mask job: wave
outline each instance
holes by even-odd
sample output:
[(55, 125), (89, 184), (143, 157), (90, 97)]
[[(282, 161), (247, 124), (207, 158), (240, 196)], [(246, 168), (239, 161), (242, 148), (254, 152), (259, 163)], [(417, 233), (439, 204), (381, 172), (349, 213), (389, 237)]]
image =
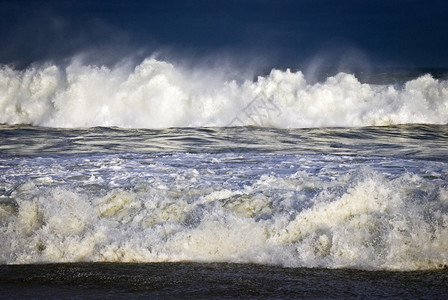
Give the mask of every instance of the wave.
[(132, 189), (114, 188), (95, 195), (95, 178), (87, 178), (93, 185), (88, 191), (67, 185), (55, 186), (51, 183), (44, 184), (45, 178), (21, 184), (9, 195), (14, 201), (0, 201), (0, 235), (1, 241), (0, 262), (9, 264), (94, 261), (100, 262), (150, 262), (183, 261), (251, 263), (297, 267), (350, 268), (378, 270), (415, 270), (443, 268), (448, 264), (448, 188), (419, 176), (406, 173), (392, 180), (372, 170), (365, 169), (332, 181), (325, 180), (301, 171), (286, 177), (263, 175), (250, 185), (239, 188), (187, 186), (200, 175), (193, 171), (191, 177), (172, 185), (156, 178), (137, 184)]
[(287, 128), (349, 126), (367, 126), (418, 123), (448, 124), (448, 81), (435, 79), (428, 74), (409, 81), (401, 86), (362, 83), (352, 74), (340, 73), (318, 83), (308, 83), (302, 72), (272, 70), (269, 75), (239, 82), (225, 79), (220, 72), (195, 70), (179, 67), (164, 61), (148, 58), (134, 68), (122, 65), (110, 68), (104, 66), (86, 65), (75, 62), (65, 67), (53, 65), (34, 67), (19, 71), (4, 65), (0, 70), (0, 123), (72, 128), (76, 127), (115, 126), (129, 128), (203, 127), (218, 126), (257, 126)]

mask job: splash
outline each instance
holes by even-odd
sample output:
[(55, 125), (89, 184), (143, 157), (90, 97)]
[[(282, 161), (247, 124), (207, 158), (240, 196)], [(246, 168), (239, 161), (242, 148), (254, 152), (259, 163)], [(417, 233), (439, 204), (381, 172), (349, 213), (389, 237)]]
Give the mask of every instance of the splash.
[[(101, 193), (94, 193), (67, 185), (55, 186), (50, 182), (32, 181), (18, 186), (11, 195), (15, 202), (0, 202), (0, 236), (1, 240), (0, 263), (26, 263), (96, 261), (101, 262), (143, 262), (184, 261), (254, 263), (294, 267), (355, 268), (377, 270), (407, 270), (436, 269), (448, 265), (448, 189), (416, 175), (406, 174), (390, 179), (374, 171), (365, 169), (349, 175), (342, 175), (332, 182), (301, 171), (287, 176), (262, 175), (251, 184), (240, 188), (232, 188), (194, 185), (190, 183), (200, 181), (201, 175), (193, 170), (187, 178), (177, 180), (175, 184), (167, 184), (157, 176), (130, 189), (116, 187)], [(87, 180), (95, 182), (95, 177)]]
[(199, 71), (175, 66), (167, 62), (149, 58), (134, 68), (121, 65), (111, 68), (103, 66), (87, 65), (75, 62), (66, 67), (51, 65), (18, 71), (6, 66), (0, 68), (0, 122), (10, 124), (28, 124), (53, 127), (68, 127), (117, 126), (127, 128), (154, 128), (220, 126), (255, 126), (289, 128), (342, 126), (364, 126), (418, 123), (448, 124), (448, 81), (434, 79), (428, 74), (407, 82), (402, 86), (365, 84), (359, 81), (354, 75), (343, 73), (338, 74), (318, 83), (309, 83), (301, 72), (272, 70), (269, 75), (243, 81), (229, 80), (217, 71)]

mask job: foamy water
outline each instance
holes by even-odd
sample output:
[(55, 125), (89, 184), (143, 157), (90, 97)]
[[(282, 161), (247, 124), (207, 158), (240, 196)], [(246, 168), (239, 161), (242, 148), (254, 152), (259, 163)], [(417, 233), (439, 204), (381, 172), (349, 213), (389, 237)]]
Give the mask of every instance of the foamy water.
[[(63, 130), (2, 126), (2, 144), (0, 158), (0, 262), (4, 264), (20, 264), (58, 262), (174, 262), (178, 261), (251, 263), (294, 267), (353, 268), (373, 270), (422, 270), (442, 268), (448, 264), (448, 168), (446, 154), (446, 126), (390, 127), (358, 130), (328, 129), (278, 131), (265, 129), (214, 129), (206, 139), (201, 130), (175, 129), (169, 131), (92, 129), (87, 131)], [(291, 148), (286, 153), (287, 144), (308, 144), (307, 149)], [(166, 151), (150, 150), (171, 143), (178, 142)], [(138, 148), (133, 140), (135, 136), (142, 137)], [(223, 151), (215, 152), (213, 144)], [(182, 150), (193, 142), (188, 151)], [(69, 142), (76, 136), (76, 143)]]
[(352, 74), (340, 73), (319, 83), (309, 83), (301, 72), (282, 71), (273, 69), (267, 76), (260, 76), (255, 81), (251, 79), (235, 81), (219, 71), (189, 69), (151, 58), (132, 68), (127, 65), (120, 65), (110, 68), (104, 66), (84, 65), (76, 61), (66, 67), (54, 65), (31, 67), (20, 72), (4, 65), (0, 70), (0, 123), (72, 128), (73, 127), (112, 126), (131, 128), (200, 127), (209, 126), (254, 126), (288, 128), (335, 126), (344, 127), (419, 123), (434, 124), (448, 124), (448, 82), (425, 75), (409, 81), (401, 85), (378, 85), (362, 83)]
[[(150, 58), (135, 67), (125, 64), (112, 67), (85, 65), (75, 61), (68, 66), (47, 65), (19, 71), (3, 66), (0, 71), (0, 228), (0, 264), (21, 264), (56, 262), (177, 262), (181, 261), (253, 263), (293, 267), (353, 268), (375, 270), (423, 270), (443, 268), (448, 264), (448, 151), (446, 127), (448, 120), (448, 81), (424, 75), (400, 84), (370, 84), (361, 82), (352, 74), (340, 73), (315, 83), (308, 82), (301, 72), (275, 70), (254, 80), (233, 80), (223, 72), (187, 68)], [(378, 124), (385, 127), (364, 127)]]

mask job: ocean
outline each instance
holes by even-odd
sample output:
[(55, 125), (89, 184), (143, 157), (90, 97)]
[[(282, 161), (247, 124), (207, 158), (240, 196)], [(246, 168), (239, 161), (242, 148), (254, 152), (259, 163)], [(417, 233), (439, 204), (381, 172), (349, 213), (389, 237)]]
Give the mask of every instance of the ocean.
[(447, 70), (395, 70), (346, 73), (335, 72), (306, 75), (300, 71), (274, 69), (263, 75), (232, 78), (233, 73), (188, 68), (151, 58), (137, 65), (123, 63), (112, 67), (85, 65), (75, 62), (66, 66), (46, 64), (18, 70), (3, 65), (0, 72), (0, 298), (60, 298), (64, 297), (117, 298), (123, 297), (194, 298), (441, 298), (448, 293), (448, 85)]

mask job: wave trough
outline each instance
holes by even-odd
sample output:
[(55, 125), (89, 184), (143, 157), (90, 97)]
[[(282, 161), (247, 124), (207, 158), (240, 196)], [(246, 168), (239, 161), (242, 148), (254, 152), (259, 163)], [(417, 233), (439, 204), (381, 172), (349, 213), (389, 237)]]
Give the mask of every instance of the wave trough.
[(409, 81), (402, 86), (361, 83), (354, 75), (342, 73), (329, 77), (323, 82), (311, 84), (306, 79), (302, 72), (272, 70), (269, 75), (242, 82), (224, 79), (219, 72), (189, 70), (150, 57), (134, 68), (123, 66), (112, 67), (85, 65), (75, 62), (66, 67), (51, 65), (43, 67), (32, 67), (20, 72), (4, 65), (0, 70), (0, 123), (13, 124), (30, 124), (40, 126), (72, 128), (76, 127), (115, 126), (129, 128), (204, 127), (217, 126), (252, 126), (285, 128), (370, 126), (415, 123), (448, 124), (448, 81), (435, 79), (428, 74)]

